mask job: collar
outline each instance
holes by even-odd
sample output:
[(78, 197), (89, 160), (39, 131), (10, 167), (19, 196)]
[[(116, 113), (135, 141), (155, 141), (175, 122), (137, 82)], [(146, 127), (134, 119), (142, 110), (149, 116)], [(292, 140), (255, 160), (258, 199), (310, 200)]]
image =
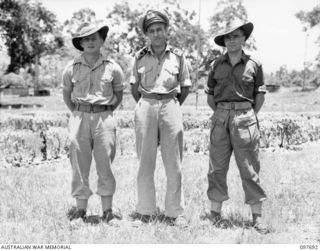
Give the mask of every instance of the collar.
[[(242, 53), (240, 60), (241, 61), (244, 63), (246, 63), (248, 60), (248, 54), (247, 56), (243, 50)], [(224, 53), (226, 54), (223, 54), (222, 59), (221, 57), (222, 62), (226, 62), (230, 63), (230, 59), (229, 58), (228, 53)]]
[[(151, 44), (147, 46), (147, 53), (153, 55), (154, 55), (153, 50), (152, 52)], [(167, 43), (166, 44), (165, 53), (164, 54), (171, 51), (169, 50), (173, 47)]]
[[(77, 57), (74, 61), (74, 64), (80, 64), (87, 65), (86, 61), (85, 60), (84, 55), (82, 52), (81, 55)], [(97, 59), (96, 65), (100, 65), (104, 63), (105, 62), (109, 62), (110, 60), (104, 55), (100, 53), (99, 56), (98, 61)]]

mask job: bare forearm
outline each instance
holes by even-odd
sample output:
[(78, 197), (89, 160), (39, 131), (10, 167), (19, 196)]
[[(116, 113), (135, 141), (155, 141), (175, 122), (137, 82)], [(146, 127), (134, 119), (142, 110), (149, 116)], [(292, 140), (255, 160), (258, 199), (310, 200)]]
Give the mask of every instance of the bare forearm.
[(134, 84), (132, 85), (131, 86), (131, 93), (136, 102), (138, 102), (141, 97), (141, 95), (138, 90), (138, 84)]
[(265, 100), (264, 93), (258, 93), (255, 98), (254, 107), (254, 111), (257, 115), (260, 110)]
[(115, 95), (117, 99), (116, 103), (113, 105), (113, 110), (112, 108), (113, 112), (119, 105), (122, 101), (123, 97), (123, 91), (117, 91), (119, 92), (115, 92)]
[(75, 106), (71, 99), (71, 92), (67, 91), (63, 91), (63, 98), (66, 105), (70, 111), (73, 111)]
[(180, 104), (181, 106), (187, 97), (189, 93), (189, 87), (181, 87), (181, 93), (177, 95), (178, 100)]
[(214, 111), (216, 110), (216, 104), (214, 98), (214, 96), (212, 95), (207, 95), (207, 102), (210, 108)]

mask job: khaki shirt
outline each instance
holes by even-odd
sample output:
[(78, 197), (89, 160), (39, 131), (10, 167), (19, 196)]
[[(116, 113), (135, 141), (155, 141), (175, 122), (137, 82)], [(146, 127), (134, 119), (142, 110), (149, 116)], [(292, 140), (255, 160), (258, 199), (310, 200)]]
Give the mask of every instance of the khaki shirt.
[(174, 49), (169, 45), (167, 45), (164, 54), (160, 60), (156, 57), (152, 51), (150, 46), (138, 52), (134, 62), (133, 71), (130, 81), (131, 84), (139, 84), (138, 92), (143, 93), (155, 93), (160, 94), (177, 93), (181, 93), (181, 87), (190, 87), (192, 84), (190, 79), (189, 72), (186, 61), (185, 57), (180, 49)]
[(117, 99), (114, 92), (122, 91), (124, 89), (123, 78), (123, 72), (118, 64), (101, 55), (92, 69), (86, 62), (82, 55), (69, 63), (64, 70), (62, 80), (63, 89), (67, 91), (72, 91), (71, 96), (72, 102), (77, 103), (108, 105), (112, 105), (116, 103)]
[(233, 66), (231, 64), (227, 54), (223, 55), (213, 62), (211, 70), (208, 77), (206, 93), (214, 96), (215, 102), (234, 102), (249, 101), (253, 103), (257, 93), (265, 93), (266, 89), (264, 81), (262, 66), (260, 62), (243, 52), (240, 62)]

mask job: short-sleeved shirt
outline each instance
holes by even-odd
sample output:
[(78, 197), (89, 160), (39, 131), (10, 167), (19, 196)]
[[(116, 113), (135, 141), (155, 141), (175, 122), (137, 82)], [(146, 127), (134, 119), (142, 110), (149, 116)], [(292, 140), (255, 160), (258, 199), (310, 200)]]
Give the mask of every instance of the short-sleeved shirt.
[(123, 78), (123, 71), (119, 65), (100, 54), (100, 55), (94, 67), (91, 67), (87, 64), (83, 55), (71, 61), (65, 68), (63, 72), (62, 80), (63, 89), (67, 91), (71, 91), (71, 98), (73, 103), (108, 105), (112, 105), (116, 103), (117, 99), (114, 92), (122, 91), (124, 89)]
[(234, 102), (249, 101), (253, 103), (257, 93), (266, 93), (266, 88), (264, 82), (263, 72), (261, 63), (257, 60), (248, 55), (247, 56), (243, 51), (241, 59), (236, 65), (232, 66), (227, 53), (223, 55), (214, 61), (208, 77), (206, 93), (214, 96), (215, 103), (224, 102)]
[(155, 93), (160, 94), (177, 93), (181, 93), (181, 87), (190, 87), (192, 84), (190, 78), (189, 72), (185, 57), (181, 50), (174, 48), (167, 44), (164, 54), (160, 60), (153, 53), (150, 46), (145, 48), (139, 52), (138, 52), (134, 62), (132, 75), (130, 81), (131, 84), (139, 84), (138, 92), (142, 93)]

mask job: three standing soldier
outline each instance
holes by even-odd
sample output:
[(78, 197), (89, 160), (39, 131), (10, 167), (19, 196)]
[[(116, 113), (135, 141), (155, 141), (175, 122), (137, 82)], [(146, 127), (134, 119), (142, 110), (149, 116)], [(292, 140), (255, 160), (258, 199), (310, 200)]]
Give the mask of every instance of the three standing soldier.
[[(183, 149), (183, 125), (181, 107), (188, 94), (191, 83), (186, 59), (182, 51), (169, 45), (167, 41), (169, 21), (167, 15), (155, 10), (149, 10), (140, 20), (141, 29), (148, 38), (150, 43), (136, 54), (132, 74), (130, 81), (132, 94), (136, 102), (135, 119), (136, 148), (139, 164), (137, 183), (137, 202), (136, 211), (132, 217), (146, 223), (155, 220), (157, 216), (156, 195), (154, 177), (158, 145), (159, 144), (167, 178), (167, 186), (165, 198), (165, 214), (164, 221), (170, 225), (178, 225), (184, 209), (181, 168)], [(207, 84), (208, 104), (214, 112), (210, 134), (210, 155), (208, 179), (209, 185), (207, 193), (211, 204), (211, 219), (215, 225), (221, 220), (222, 203), (229, 198), (226, 180), (230, 158), (233, 151), (239, 169), (245, 194), (245, 202), (251, 206), (254, 227), (260, 232), (265, 233), (270, 230), (261, 222), (262, 203), (266, 198), (265, 192), (260, 185), (259, 178), (260, 165), (259, 160), (259, 128), (257, 115), (263, 104), (266, 90), (264, 83), (262, 67), (259, 61), (243, 52), (243, 46), (253, 30), (253, 23), (233, 23), (226, 31), (214, 39), (216, 44), (227, 49), (226, 53), (213, 62)], [(100, 50), (106, 38), (109, 28), (105, 26), (96, 27), (86, 23), (79, 27), (78, 34), (72, 40), (74, 46), (83, 53), (66, 67), (63, 74), (63, 95), (65, 103), (72, 112), (69, 124), (71, 141), (70, 154), (72, 169), (72, 194), (76, 199), (76, 207), (68, 212), (70, 220), (77, 218), (86, 219), (86, 211), (89, 197), (93, 194), (88, 184), (92, 153), (95, 158), (98, 176), (98, 193), (101, 197), (103, 214), (102, 219), (108, 221), (122, 218), (112, 211), (112, 201), (116, 183), (111, 170), (111, 164), (115, 155), (116, 124), (112, 113), (122, 100), (123, 82), (123, 74), (119, 65), (100, 54)]]
[(138, 198), (136, 210), (132, 217), (143, 222), (149, 222), (155, 220), (157, 214), (155, 185), (154, 180), (158, 144), (160, 144), (161, 153), (164, 164), (167, 180), (167, 187), (165, 199), (165, 222), (170, 225), (179, 224), (177, 218), (181, 219), (183, 211), (184, 205), (181, 182), (182, 178), (181, 171), (181, 166), (183, 150), (183, 126), (181, 106), (188, 94), (191, 83), (185, 57), (183, 53), (180, 49), (170, 46), (167, 42), (169, 21), (167, 16), (163, 13), (155, 10), (149, 10), (140, 20), (141, 28), (144, 34), (148, 37), (150, 44), (138, 52), (135, 58), (132, 77), (130, 82), (132, 87), (132, 94), (137, 103), (135, 111), (135, 121), (136, 149), (139, 162), (139, 167), (137, 181), (137, 196)]

